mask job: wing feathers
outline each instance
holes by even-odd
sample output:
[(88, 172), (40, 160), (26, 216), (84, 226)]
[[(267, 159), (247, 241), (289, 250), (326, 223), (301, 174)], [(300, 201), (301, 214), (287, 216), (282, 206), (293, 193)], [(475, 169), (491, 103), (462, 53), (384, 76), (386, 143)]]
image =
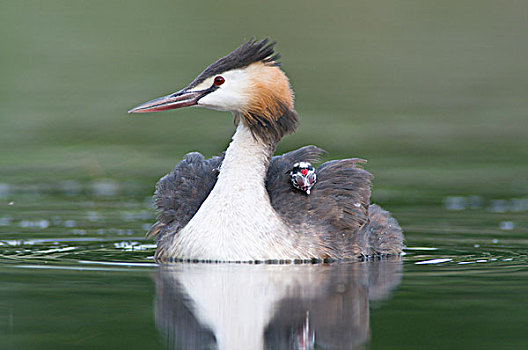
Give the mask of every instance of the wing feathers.
[(206, 160), (199, 152), (193, 152), (184, 156), (184, 159), (176, 166), (174, 170), (160, 179), (156, 186), (156, 190), (154, 195), (156, 208), (158, 212), (158, 220), (152, 227), (148, 234), (150, 236), (157, 235), (159, 240), (170, 227), (170, 233), (176, 233), (187, 224), (197, 211), (212, 189), (216, 181), (218, 173), (218, 169), (222, 162), (224, 157), (224, 153)]
[[(374, 205), (370, 206), (371, 182), (371, 174), (357, 166), (367, 161), (358, 158), (329, 161), (316, 168), (317, 182), (312, 189), (311, 195), (293, 188), (290, 183), (289, 173), (294, 163), (305, 161), (314, 163), (326, 152), (314, 146), (307, 146), (271, 159), (267, 174), (266, 185), (272, 205), (288, 226), (292, 227), (298, 234), (299, 241), (306, 239), (312, 242), (318, 242), (331, 258), (339, 258), (366, 255), (400, 253), (403, 246), (403, 235), (398, 224), (389, 213)], [(158, 213), (158, 219), (149, 232), (149, 236), (157, 236), (158, 243), (169, 235), (174, 235), (189, 222), (215, 185), (219, 168), (224, 158), (224, 153), (206, 160), (201, 154), (196, 152), (187, 154), (174, 170), (159, 180), (155, 193), (155, 203)]]

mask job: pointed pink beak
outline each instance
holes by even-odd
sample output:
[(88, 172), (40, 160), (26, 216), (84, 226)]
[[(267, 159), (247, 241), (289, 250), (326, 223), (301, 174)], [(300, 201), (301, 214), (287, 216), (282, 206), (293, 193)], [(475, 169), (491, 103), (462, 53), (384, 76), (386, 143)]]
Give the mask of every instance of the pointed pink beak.
[(146, 102), (135, 107), (129, 110), (128, 113), (144, 113), (155, 112), (185, 107), (192, 106), (196, 105), (199, 99), (207, 93), (204, 91), (186, 91), (185, 89), (175, 93)]

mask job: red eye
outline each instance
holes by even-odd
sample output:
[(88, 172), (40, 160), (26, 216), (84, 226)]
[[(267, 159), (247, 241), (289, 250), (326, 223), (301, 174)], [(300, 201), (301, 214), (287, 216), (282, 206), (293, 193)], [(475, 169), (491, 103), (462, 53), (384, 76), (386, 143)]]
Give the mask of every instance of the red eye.
[(221, 76), (216, 76), (214, 79), (214, 83), (217, 87), (218, 86), (222, 85), (225, 81), (225, 79)]

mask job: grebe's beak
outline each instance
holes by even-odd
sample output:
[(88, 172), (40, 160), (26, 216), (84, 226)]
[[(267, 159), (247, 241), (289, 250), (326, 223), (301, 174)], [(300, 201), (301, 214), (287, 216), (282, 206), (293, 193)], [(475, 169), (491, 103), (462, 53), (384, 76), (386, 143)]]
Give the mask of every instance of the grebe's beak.
[(198, 100), (210, 92), (209, 89), (196, 91), (189, 91), (184, 89), (175, 93), (146, 102), (135, 107), (129, 110), (128, 113), (145, 113), (162, 111), (166, 110), (175, 109), (197, 105)]

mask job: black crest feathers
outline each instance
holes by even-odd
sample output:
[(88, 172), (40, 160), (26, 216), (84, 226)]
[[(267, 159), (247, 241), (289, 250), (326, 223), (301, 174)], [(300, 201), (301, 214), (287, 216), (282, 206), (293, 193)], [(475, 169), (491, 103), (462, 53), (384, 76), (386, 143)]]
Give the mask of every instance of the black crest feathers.
[(204, 70), (187, 88), (191, 88), (197, 85), (206, 79), (210, 77), (230, 70), (243, 68), (255, 62), (261, 62), (272, 65), (279, 65), (278, 60), (281, 56), (274, 52), (274, 46), (277, 42), (271, 42), (268, 38), (258, 41), (252, 37), (249, 41), (241, 45), (229, 54), (219, 59)]

